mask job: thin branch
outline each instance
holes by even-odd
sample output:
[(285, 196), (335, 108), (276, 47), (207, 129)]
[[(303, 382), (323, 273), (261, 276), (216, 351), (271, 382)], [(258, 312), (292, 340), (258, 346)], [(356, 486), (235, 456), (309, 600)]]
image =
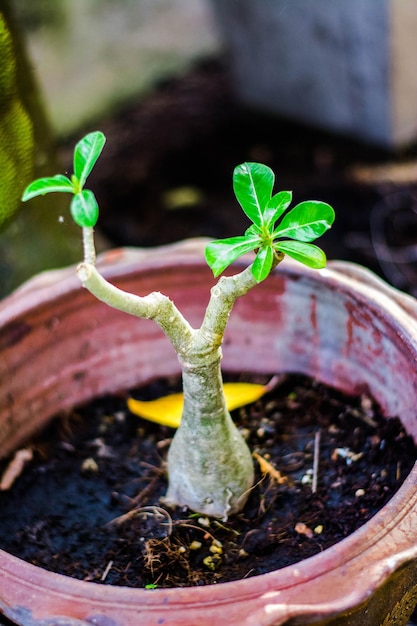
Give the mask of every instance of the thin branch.
[(84, 262), (77, 267), (77, 274), (84, 287), (88, 289), (96, 298), (114, 308), (140, 318), (154, 320), (161, 328), (168, 337), (178, 354), (184, 354), (189, 348), (195, 334), (194, 330), (182, 315), (173, 302), (166, 296), (158, 292), (153, 292), (145, 296), (139, 296), (122, 290), (108, 282), (98, 271), (94, 265)]
[(229, 277), (222, 276), (217, 284), (212, 287), (211, 294), (202, 325), (200, 331), (202, 337), (209, 338), (210, 342), (214, 341), (220, 346), (225, 329), (233, 306), (237, 298), (245, 294), (252, 288), (257, 285), (256, 281), (249, 266), (239, 273)]
[(82, 229), (83, 239), (84, 261), (89, 264), (95, 265), (96, 261), (96, 255), (94, 239), (94, 229), (91, 227), (85, 227)]
[[(252, 264), (240, 272), (228, 277), (224, 276), (220, 278), (217, 284), (212, 287), (211, 291), (211, 295), (200, 331), (202, 337), (210, 337), (210, 342), (216, 341), (219, 346), (222, 340), (229, 317), (235, 302), (237, 298), (246, 294), (247, 292), (258, 284), (252, 273)], [(276, 251), (271, 271), (283, 260), (284, 254)]]

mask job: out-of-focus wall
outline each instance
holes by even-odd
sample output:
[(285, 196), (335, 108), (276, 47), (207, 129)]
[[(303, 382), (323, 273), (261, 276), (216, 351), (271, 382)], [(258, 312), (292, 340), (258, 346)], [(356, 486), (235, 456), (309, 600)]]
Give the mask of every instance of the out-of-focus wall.
[(13, 0), (18, 19), (26, 34), (30, 55), (45, 97), (54, 129), (61, 135), (67, 135), (86, 123), (137, 94), (145, 92), (159, 79), (171, 76), (183, 71), (196, 59), (210, 55), (217, 50), (218, 40), (206, 0), (87, 0)]
[(282, 116), (388, 148), (396, 148), (417, 141), (417, 75), (415, 68), (417, 53), (417, 3), (413, 0), (235, 0), (210, 0), (216, 13), (229, 60), (237, 95), (243, 103)]

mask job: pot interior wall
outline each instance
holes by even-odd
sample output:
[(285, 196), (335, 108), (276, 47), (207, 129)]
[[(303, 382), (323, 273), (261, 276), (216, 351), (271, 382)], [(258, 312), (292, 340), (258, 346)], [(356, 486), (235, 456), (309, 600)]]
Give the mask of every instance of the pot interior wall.
[[(416, 346), (404, 330), (398, 328), (398, 320), (373, 301), (366, 302), (364, 296), (320, 273), (294, 271), (292, 265), (279, 271), (236, 303), (225, 335), (223, 370), (271, 373), (289, 371), (306, 373), (351, 393), (370, 392), (388, 415), (399, 415), (410, 432), (416, 437), (415, 400), (417, 391)], [(58, 412), (102, 394), (132, 387), (154, 378), (180, 372), (175, 352), (157, 326), (151, 321), (137, 319), (115, 311), (96, 301), (72, 279), (60, 285), (50, 285), (47, 302), (36, 303), (34, 292), (27, 294), (28, 307), (1, 327), (0, 342), (0, 435), (1, 457), (6, 455)], [(147, 293), (156, 288), (172, 298), (194, 326), (200, 324), (213, 278), (205, 265), (186, 262), (174, 270), (167, 265), (152, 270), (148, 268), (119, 273), (114, 280), (122, 288), (139, 293)]]
[(305, 373), (351, 394), (369, 393), (376, 399), (387, 416), (399, 416), (410, 433), (417, 438), (416, 404), (417, 390), (417, 324), (389, 297), (360, 284), (356, 290), (349, 281), (335, 281), (333, 275), (314, 273), (299, 274), (291, 271), (277, 273), (262, 285), (237, 302), (225, 339), (223, 368), (235, 371), (243, 369), (274, 373), (284, 371)]

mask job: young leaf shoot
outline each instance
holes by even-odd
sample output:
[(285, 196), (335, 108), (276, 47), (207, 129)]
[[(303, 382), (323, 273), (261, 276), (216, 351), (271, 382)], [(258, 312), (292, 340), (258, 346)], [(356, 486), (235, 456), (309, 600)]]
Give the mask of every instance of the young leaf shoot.
[(249, 252), (256, 251), (256, 258), (252, 265), (252, 273), (257, 282), (264, 280), (276, 264), (287, 254), (303, 264), (316, 269), (323, 268), (326, 263), (325, 253), (318, 247), (310, 243), (319, 237), (331, 227), (335, 217), (332, 207), (324, 202), (316, 201), (303, 201), (286, 213), (293, 197), (290, 191), (282, 191), (272, 196), (275, 175), (267, 165), (249, 162), (236, 167), (233, 176), (233, 186), (236, 197), (244, 212), (252, 223), (243, 235), (215, 241), (209, 244), (206, 249), (206, 260), (216, 278), (239, 257)]

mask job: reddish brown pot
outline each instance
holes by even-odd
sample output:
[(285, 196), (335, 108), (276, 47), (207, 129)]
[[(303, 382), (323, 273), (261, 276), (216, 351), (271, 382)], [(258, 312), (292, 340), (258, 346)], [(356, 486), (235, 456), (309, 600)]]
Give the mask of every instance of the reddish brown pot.
[[(216, 623), (245, 626), (267, 626), (311, 624), (351, 625), (404, 624), (417, 599), (417, 470), (413, 470), (395, 497), (361, 529), (337, 545), (294, 566), (246, 580), (198, 588), (148, 590), (110, 587), (76, 580), (42, 570), (0, 551), (0, 611), (19, 625), (68, 625), (131, 626), (146, 625), (211, 626)], [(320, 273), (286, 261), (268, 279), (235, 304), (224, 343), (224, 370), (295, 371), (307, 373), (349, 392), (371, 391), (388, 415), (400, 415), (409, 431), (417, 438), (417, 344), (416, 301), (389, 288), (365, 269), (343, 263), (332, 263)], [(7, 455), (58, 412), (107, 392), (128, 388), (158, 376), (180, 372), (177, 359), (167, 340), (152, 322), (129, 317), (98, 302), (79, 285), (72, 268), (37, 276), (0, 305), (0, 456)], [(105, 276), (125, 289), (143, 294), (156, 289), (169, 294), (194, 325), (199, 324), (213, 279), (203, 260), (203, 242), (194, 241), (154, 250), (116, 250), (103, 256), (100, 263)]]

